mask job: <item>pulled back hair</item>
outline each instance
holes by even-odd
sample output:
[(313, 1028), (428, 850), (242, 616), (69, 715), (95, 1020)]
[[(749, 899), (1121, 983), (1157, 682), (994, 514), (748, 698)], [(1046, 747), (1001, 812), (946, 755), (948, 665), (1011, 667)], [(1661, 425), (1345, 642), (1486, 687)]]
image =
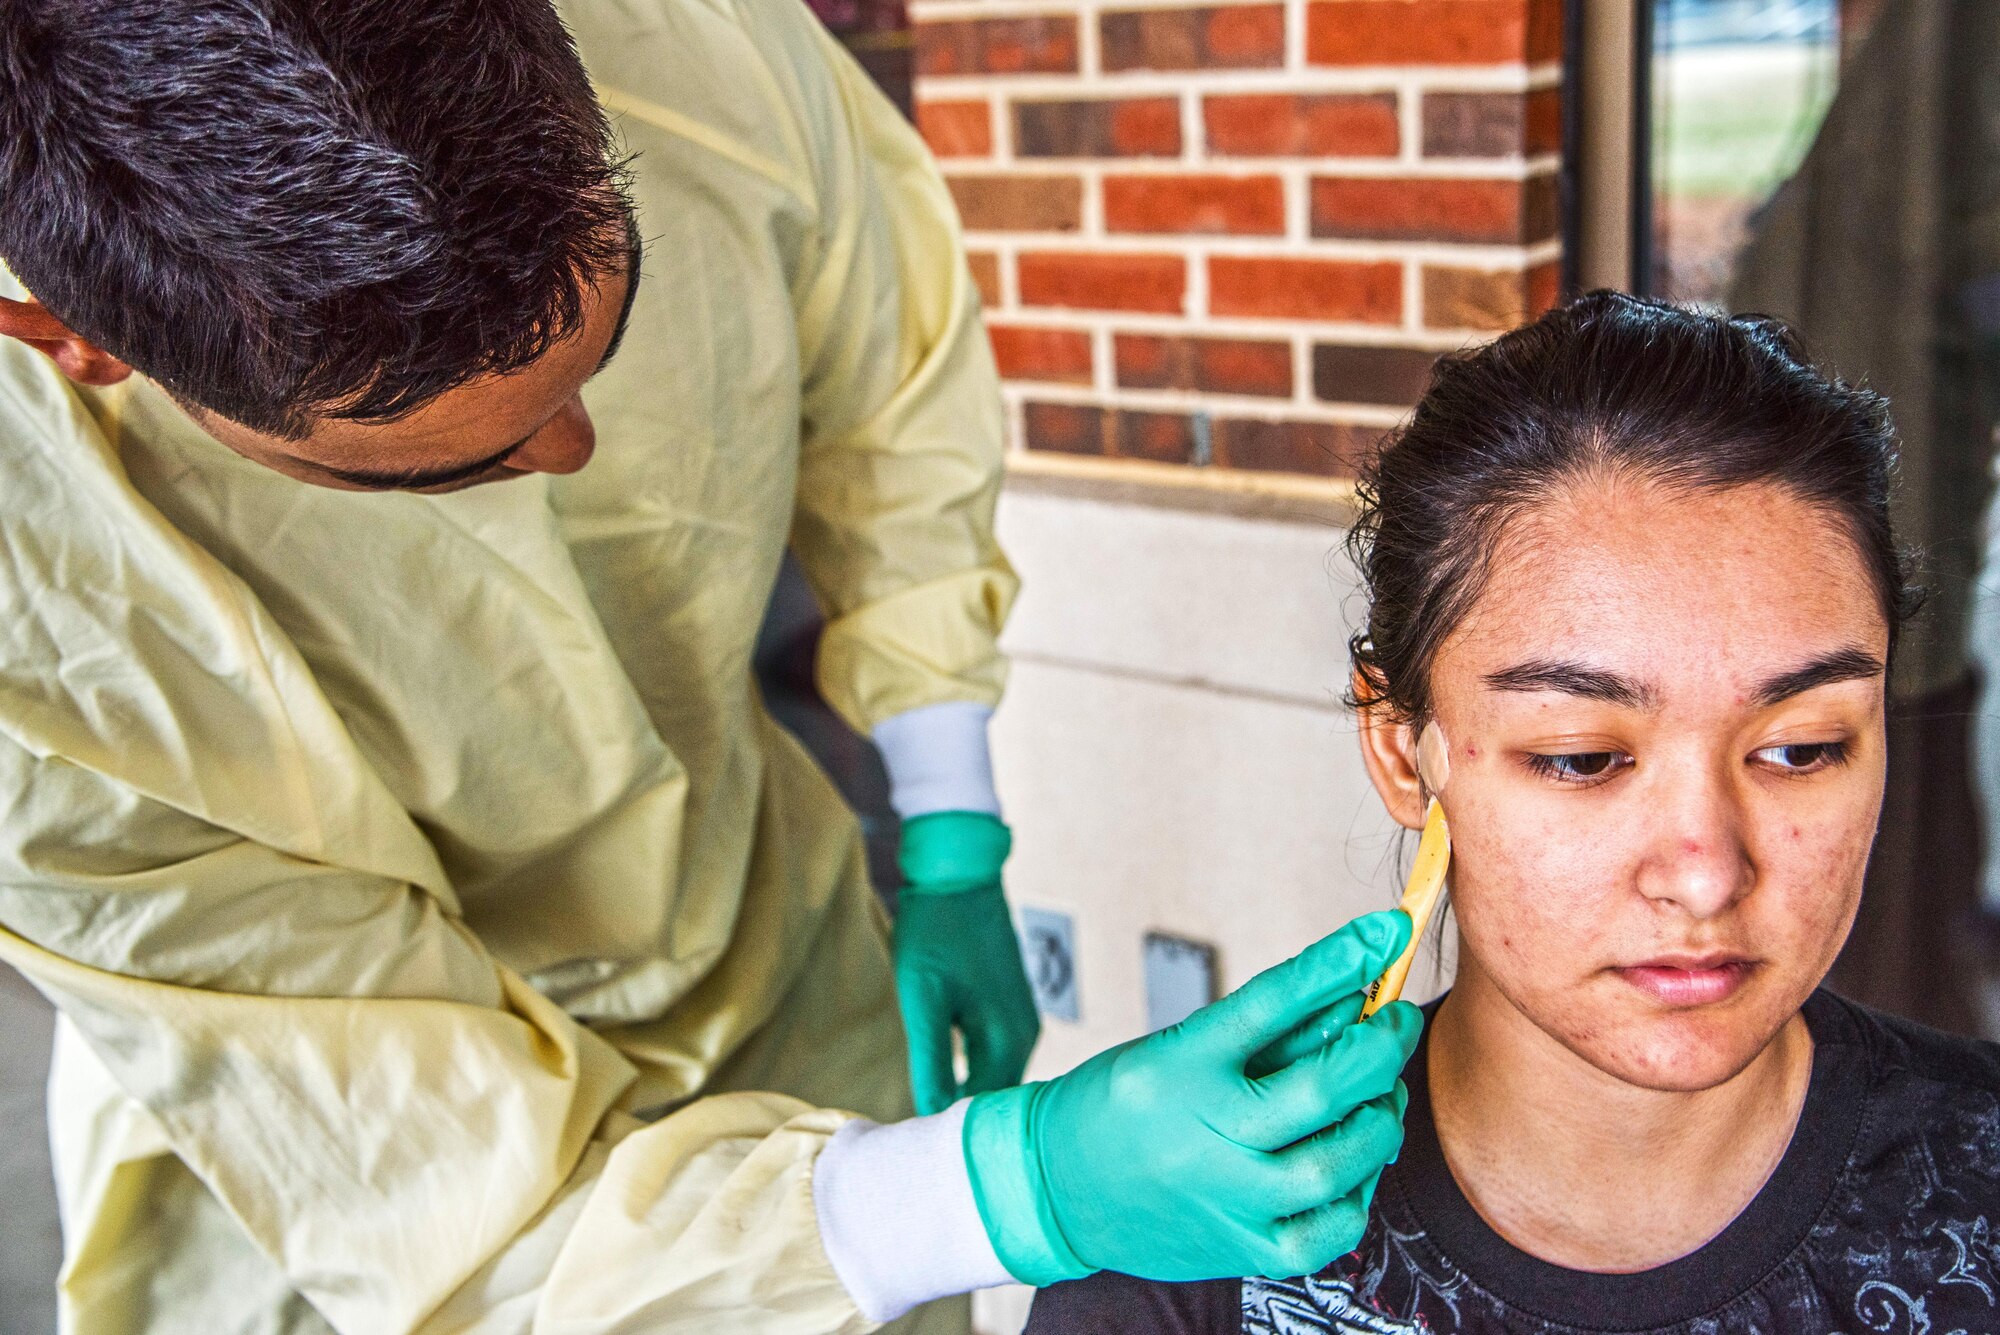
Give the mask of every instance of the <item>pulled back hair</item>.
[(1872, 580), (1893, 649), (1901, 623), (1920, 602), (1893, 536), (1888, 510), (1897, 450), (1885, 398), (1817, 371), (1789, 327), (1765, 316), (1721, 316), (1602, 290), (1579, 298), (1483, 347), (1441, 358), (1409, 424), (1386, 439), (1363, 472), (1349, 549), (1361, 573), (1368, 605), (1366, 625), (1349, 643), (1363, 696), (1404, 722), (1421, 723), (1431, 714), (1430, 672), (1436, 653), (1481, 594), (1488, 558), (1509, 519), (1585, 478), (1624, 476), (1691, 491), (1770, 483), (1832, 517), (1850, 534)]
[(548, 0), (6, 0), (0, 7), (0, 257), (57, 319), (158, 382), (178, 399), (267, 434), (302, 436), (315, 416), (391, 421), (476, 376), (522, 368), (579, 326), (585, 293), (626, 260), (630, 213), (621, 163), (572, 41)]

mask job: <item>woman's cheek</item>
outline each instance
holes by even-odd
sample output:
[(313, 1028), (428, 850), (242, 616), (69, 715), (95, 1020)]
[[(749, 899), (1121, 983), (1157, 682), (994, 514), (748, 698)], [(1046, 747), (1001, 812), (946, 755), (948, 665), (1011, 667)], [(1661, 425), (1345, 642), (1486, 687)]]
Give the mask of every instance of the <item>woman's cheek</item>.
[[(1577, 827), (1583, 822), (1568, 812), (1535, 811), (1531, 797), (1506, 803), (1471, 803), (1453, 823), (1454, 911), (1467, 944), (1491, 972), (1531, 986), (1535, 978), (1554, 983), (1551, 961), (1597, 962), (1611, 934), (1609, 918), (1620, 855), (1601, 830)], [(1499, 820), (1497, 808), (1504, 805), (1508, 816)]]
[(1801, 987), (1807, 991), (1820, 980), (1843, 944), (1859, 904), (1863, 871), (1873, 836), (1873, 821), (1857, 818), (1792, 825), (1777, 854), (1760, 869), (1758, 934), (1771, 947), (1766, 954), (1802, 974)]

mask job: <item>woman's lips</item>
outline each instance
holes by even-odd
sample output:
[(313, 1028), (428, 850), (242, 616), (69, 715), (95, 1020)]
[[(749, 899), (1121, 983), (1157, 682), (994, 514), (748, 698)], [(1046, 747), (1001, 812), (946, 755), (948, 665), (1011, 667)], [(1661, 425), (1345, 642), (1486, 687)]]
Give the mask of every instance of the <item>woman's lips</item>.
[(1709, 959), (1657, 960), (1637, 965), (1620, 967), (1614, 970), (1621, 978), (1662, 1005), (1673, 1007), (1692, 1007), (1720, 1002), (1735, 993), (1748, 976), (1753, 963), (1738, 958), (1717, 957)]

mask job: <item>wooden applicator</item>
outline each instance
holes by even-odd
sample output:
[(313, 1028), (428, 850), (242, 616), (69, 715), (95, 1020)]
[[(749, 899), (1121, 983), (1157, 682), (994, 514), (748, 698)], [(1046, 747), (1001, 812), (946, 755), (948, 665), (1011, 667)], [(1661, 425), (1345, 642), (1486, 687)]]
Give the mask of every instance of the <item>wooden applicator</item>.
[(1451, 850), (1449, 829), (1438, 798), (1449, 778), (1449, 750), (1438, 724), (1432, 720), (1420, 733), (1417, 745), (1417, 772), (1431, 796), (1418, 849), (1399, 906), (1414, 923), (1408, 945), (1371, 987), (1361, 1015), (1364, 1019), (1400, 996), (1417, 949), (1429, 921), (1443, 897)]

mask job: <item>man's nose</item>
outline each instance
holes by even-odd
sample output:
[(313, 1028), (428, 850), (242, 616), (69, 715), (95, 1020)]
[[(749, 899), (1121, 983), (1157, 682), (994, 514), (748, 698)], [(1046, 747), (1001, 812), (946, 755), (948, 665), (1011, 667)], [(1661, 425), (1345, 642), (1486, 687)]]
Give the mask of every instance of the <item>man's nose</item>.
[(1656, 795), (1650, 850), (1640, 869), (1637, 888), (1650, 900), (1700, 919), (1721, 913), (1747, 894), (1754, 881), (1754, 867), (1743, 837), (1745, 824), (1740, 795), (1726, 777), (1706, 771), (1684, 771), (1674, 774)]
[(568, 474), (578, 471), (591, 459), (595, 444), (594, 426), (580, 397), (574, 397), (539, 431), (508, 457), (507, 466), (517, 471)]

